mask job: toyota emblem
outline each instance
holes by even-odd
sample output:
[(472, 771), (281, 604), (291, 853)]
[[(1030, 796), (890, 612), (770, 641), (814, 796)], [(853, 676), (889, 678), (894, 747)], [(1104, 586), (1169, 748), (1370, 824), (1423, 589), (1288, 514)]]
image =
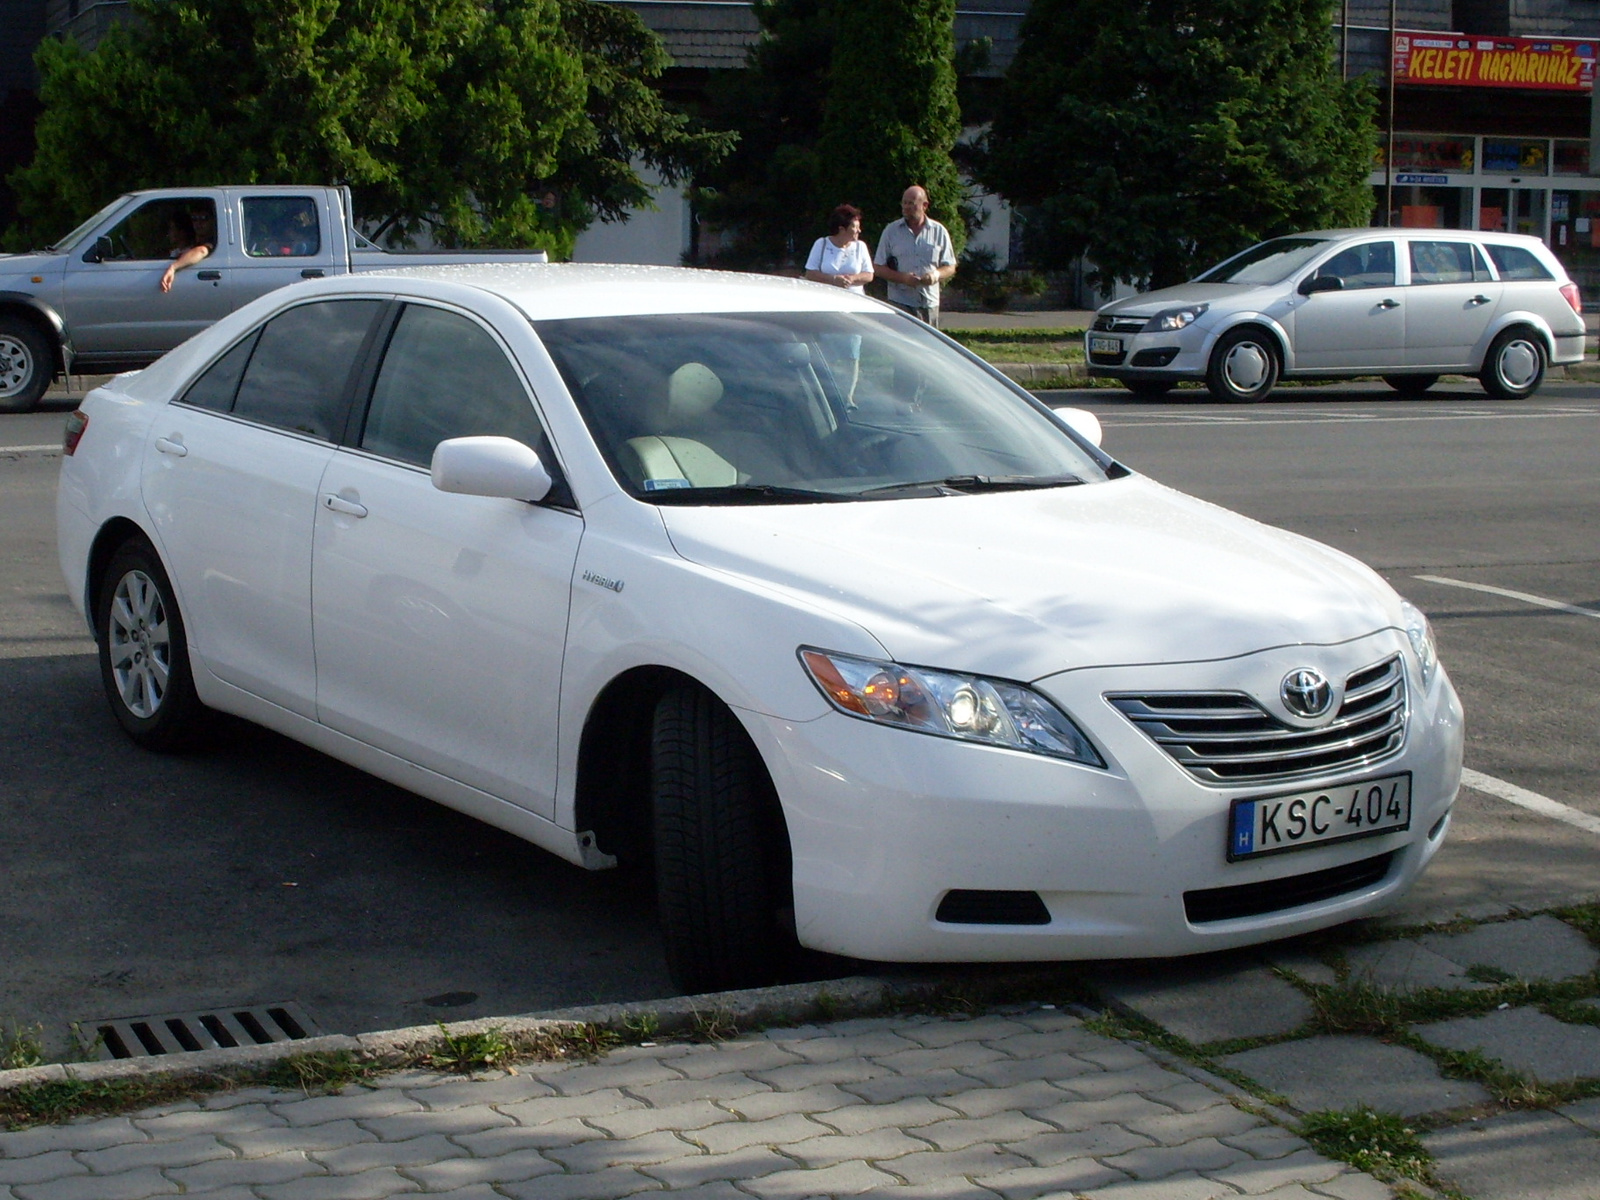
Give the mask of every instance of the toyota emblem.
[(1333, 701), (1333, 690), (1329, 680), (1314, 668), (1298, 668), (1285, 676), (1280, 689), (1282, 698), (1289, 711), (1299, 717), (1310, 719), (1321, 717), (1329, 711)]

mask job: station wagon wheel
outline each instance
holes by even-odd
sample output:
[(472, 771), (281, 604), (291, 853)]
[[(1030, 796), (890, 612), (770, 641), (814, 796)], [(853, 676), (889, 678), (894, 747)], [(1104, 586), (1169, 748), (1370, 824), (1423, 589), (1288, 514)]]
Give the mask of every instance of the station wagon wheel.
[(1137, 398), (1145, 400), (1157, 400), (1165, 396), (1172, 390), (1173, 384), (1169, 382), (1160, 380), (1122, 380), (1122, 385)]
[(1390, 387), (1403, 396), (1419, 396), (1427, 392), (1439, 379), (1439, 375), (1386, 375), (1381, 378)]
[(1515, 327), (1504, 331), (1495, 338), (1486, 356), (1479, 379), (1486, 392), (1495, 399), (1519, 399), (1532, 394), (1541, 385), (1546, 369), (1545, 348), (1539, 336), (1526, 327)]
[(46, 338), (29, 322), (15, 317), (0, 316), (0, 411), (21, 412), (33, 410), (43, 395), (54, 373), (54, 356)]
[(125, 543), (112, 557), (102, 583), (95, 613), (102, 682), (114, 716), (133, 740), (148, 749), (164, 751), (191, 745), (203, 730), (208, 713), (194, 690), (183, 624), (168, 577), (152, 547), (139, 538)]
[(782, 930), (778, 913), (788, 902), (786, 837), (770, 780), (748, 735), (728, 708), (702, 688), (686, 684), (665, 694), (656, 706), (651, 730), (651, 786), (658, 909), (669, 970), (675, 984), (688, 994), (772, 983), (792, 934)]
[(1262, 331), (1248, 327), (1230, 331), (1219, 340), (1211, 356), (1206, 379), (1208, 390), (1215, 399), (1227, 402), (1254, 402), (1265, 398), (1276, 384), (1279, 371), (1278, 354), (1270, 336)]

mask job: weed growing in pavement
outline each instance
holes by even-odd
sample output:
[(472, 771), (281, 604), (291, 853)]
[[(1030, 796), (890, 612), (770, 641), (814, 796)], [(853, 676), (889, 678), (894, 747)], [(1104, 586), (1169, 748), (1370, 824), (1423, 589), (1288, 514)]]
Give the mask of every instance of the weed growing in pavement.
[(8, 1028), (0, 1025), (0, 1070), (18, 1069), (39, 1066), (44, 1062), (43, 1025), (23, 1026), (13, 1023)]
[(44, 1123), (57, 1123), (83, 1115), (112, 1115), (185, 1099), (216, 1090), (216, 1084), (202, 1085), (192, 1078), (184, 1079), (154, 1077), (149, 1079), (124, 1079), (94, 1082), (64, 1080), (0, 1091), (0, 1127), (13, 1130)]
[(1571, 906), (1551, 910), (1551, 914), (1582, 931), (1596, 947), (1600, 949), (1600, 902), (1591, 904)]
[(660, 1025), (658, 1013), (651, 1011), (623, 1018), (623, 1040), (635, 1044), (657, 1041)]
[(731, 1014), (724, 1009), (715, 1009), (708, 1012), (697, 1010), (692, 1014), (693, 1028), (690, 1039), (697, 1042), (718, 1043), (731, 1039), (740, 1033), (740, 1028)]
[(282, 1059), (264, 1073), (259, 1082), (286, 1090), (299, 1090), (306, 1094), (336, 1092), (353, 1083), (363, 1082), (379, 1073), (373, 1065), (358, 1058), (348, 1050), (295, 1055)]
[(1319, 1152), (1327, 1157), (1342, 1161), (1385, 1181), (1407, 1178), (1431, 1184), (1433, 1159), (1412, 1128), (1396, 1115), (1379, 1112), (1363, 1104), (1349, 1110), (1310, 1113), (1302, 1120), (1297, 1131)]
[[(1287, 1104), (1286, 1098), (1265, 1089), (1249, 1076), (1217, 1062), (1212, 1052), (1204, 1051), (1185, 1039), (1168, 1031), (1158, 1024), (1136, 1013), (1106, 1009), (1084, 1021), (1084, 1027), (1091, 1032), (1119, 1040), (1145, 1043), (1201, 1067), (1267, 1103), (1281, 1106)], [(1231, 1053), (1233, 1043), (1226, 1043), (1224, 1052)], [(1275, 1039), (1257, 1039), (1263, 1044)]]
[(423, 1064), (436, 1069), (466, 1073), (491, 1067), (506, 1065), (514, 1052), (511, 1044), (497, 1027), (480, 1032), (453, 1034), (440, 1022), (440, 1046), (425, 1055)]

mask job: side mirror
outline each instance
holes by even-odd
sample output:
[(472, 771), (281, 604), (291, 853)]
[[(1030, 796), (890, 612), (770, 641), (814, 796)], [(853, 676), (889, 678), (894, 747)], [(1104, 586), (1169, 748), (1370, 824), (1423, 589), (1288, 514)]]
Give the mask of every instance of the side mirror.
[(553, 481), (534, 450), (519, 441), (504, 436), (473, 436), (446, 440), (438, 444), (431, 459), (431, 477), (434, 486), (441, 491), (537, 503), (547, 497)]
[(100, 263), (114, 251), (111, 237), (102, 235), (96, 239), (92, 246), (83, 254), (83, 261), (90, 263)]
[(1054, 410), (1056, 416), (1074, 431), (1097, 447), (1101, 446), (1103, 434), (1101, 423), (1093, 413), (1082, 409), (1066, 407)]
[(1302, 281), (1297, 290), (1303, 296), (1309, 296), (1317, 293), (1344, 290), (1345, 285), (1342, 277), (1334, 276), (1312, 276)]

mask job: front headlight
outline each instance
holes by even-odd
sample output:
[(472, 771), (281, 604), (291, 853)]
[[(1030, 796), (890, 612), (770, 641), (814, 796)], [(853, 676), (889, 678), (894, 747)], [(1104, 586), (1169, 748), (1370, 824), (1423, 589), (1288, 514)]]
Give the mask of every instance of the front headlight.
[(1433, 632), (1425, 614), (1409, 602), (1402, 601), (1404, 630), (1412, 646), (1420, 667), (1422, 684), (1425, 690), (1429, 686), (1438, 664), (1436, 644)]
[(1002, 746), (1104, 768), (1104, 761), (1078, 727), (1047, 698), (1026, 686), (1006, 681), (865, 659), (803, 647), (797, 652), (809, 676), (834, 707), (849, 716), (935, 735)]
[(1179, 308), (1165, 310), (1152, 317), (1145, 326), (1143, 332), (1165, 332), (1181, 330), (1191, 324), (1208, 310), (1209, 304), (1198, 304)]

